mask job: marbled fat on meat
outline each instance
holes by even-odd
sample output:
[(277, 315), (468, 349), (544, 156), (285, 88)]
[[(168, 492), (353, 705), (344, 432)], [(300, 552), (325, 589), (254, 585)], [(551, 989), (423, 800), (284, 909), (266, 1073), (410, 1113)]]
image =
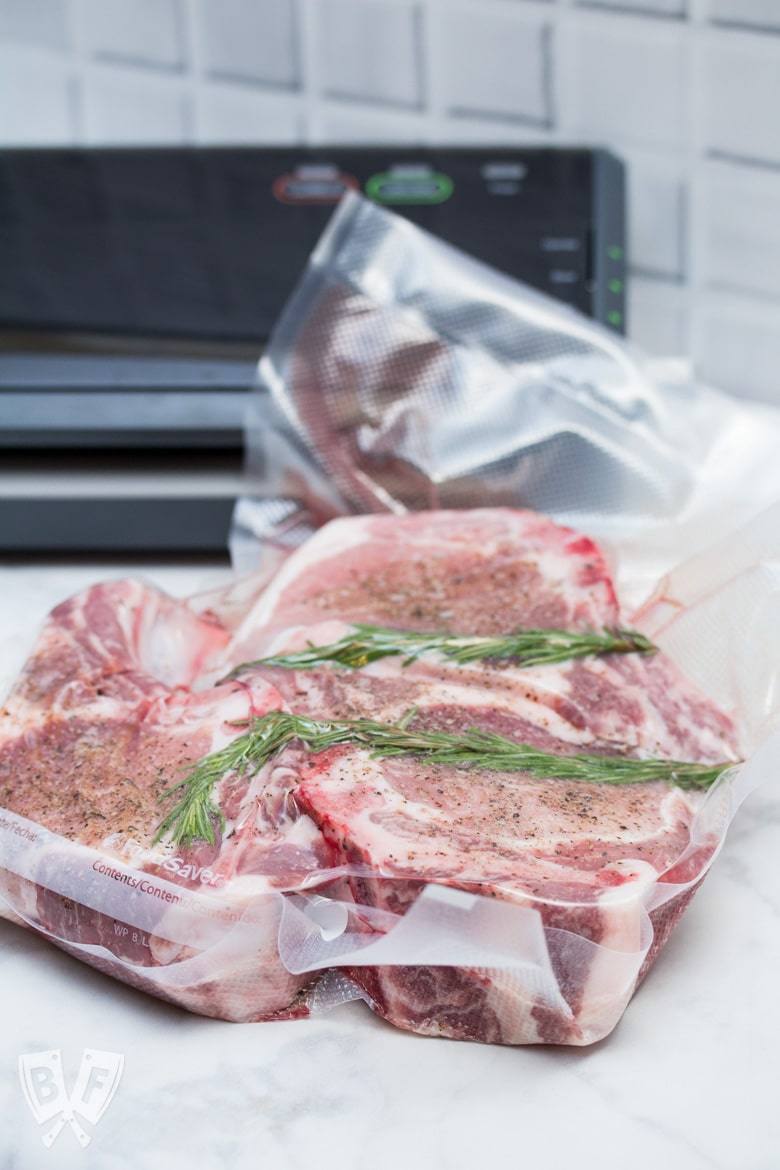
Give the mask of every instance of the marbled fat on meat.
[[(415, 706), (414, 727), (455, 732), (479, 726), (556, 753), (634, 754), (714, 762), (737, 757), (731, 720), (686, 681), (664, 656), (612, 655), (523, 670), (509, 661), (457, 666), (427, 654), (409, 666), (392, 657), (358, 670), (250, 668), (228, 683), (216, 684), (237, 663), (337, 639), (356, 620), (410, 630), (499, 635), (534, 626), (584, 630), (624, 624), (604, 555), (592, 541), (527, 510), (486, 509), (333, 520), (290, 558), (237, 624), (221, 621), (218, 604), (206, 619), (136, 581), (97, 586), (55, 610), (0, 721), (0, 806), (115, 859), (118, 842), (132, 841), (137, 868), (198, 890), (197, 871), (214, 875), (218, 895), (255, 909), (251, 946), (236, 936), (208, 949), (168, 942), (162, 907), (159, 932), (136, 945), (110, 918), (47, 889), (44, 873), (67, 863), (56, 854), (44, 860), (38, 885), (0, 872), (8, 902), (28, 924), (47, 930), (64, 945), (81, 944), (80, 956), (141, 988), (205, 1014), (244, 1020), (304, 1014), (312, 976), (292, 976), (281, 963), (275, 940), (283, 891), (293, 891), (317, 870), (348, 869), (347, 899), (403, 915), (429, 881), (539, 910), (563, 1001), (552, 1007), (506, 971), (434, 966), (355, 967), (348, 972), (377, 1012), (398, 1026), (426, 1034), (504, 1043), (589, 1043), (612, 1029), (631, 993), (619, 957), (640, 948), (643, 896), (686, 852), (692, 877), (705, 868), (712, 843), (690, 856), (691, 826), (702, 798), (657, 784), (618, 788), (480, 770), (434, 767), (409, 757), (379, 760), (346, 746), (312, 756), (292, 746), (254, 777), (224, 775), (212, 796), (226, 820), (215, 841), (178, 850), (181, 872), (171, 876), (153, 839), (161, 814), (158, 796), (181, 776), (181, 767), (238, 735), (236, 722), (277, 708), (317, 718), (398, 719)], [(685, 905), (683, 896), (657, 914), (654, 956)]]
[[(498, 972), (363, 966), (350, 972), (378, 1012), (398, 1025), (429, 1034), (513, 1043), (540, 1041), (587, 1043), (610, 1031), (625, 1006), (624, 965), (617, 959), (611, 972), (608, 953), (639, 951), (643, 924), (642, 895), (686, 850), (700, 798), (656, 783), (638, 789), (536, 781), (527, 776), (428, 767), (410, 759), (380, 761), (350, 749), (307, 759), (290, 753), (296, 805), (318, 824), (333, 850), (333, 863), (353, 866), (352, 895), (357, 901), (402, 914), (428, 880), (538, 908), (546, 925), (551, 957), (569, 1010), (551, 1012)], [(620, 625), (621, 617), (605, 558), (591, 541), (529, 512), (485, 511), (337, 520), (292, 558), (237, 634), (245, 658), (334, 641), (353, 620), (413, 629), (495, 635), (535, 626), (583, 629)], [(419, 710), (411, 726), (452, 732), (478, 726), (557, 752), (629, 753), (712, 762), (735, 757), (735, 732), (731, 721), (661, 656), (611, 656), (523, 670), (502, 662), (455, 667), (425, 657), (405, 667), (399, 659), (384, 659), (356, 672), (319, 669), (265, 672), (295, 711), (317, 717), (367, 717), (394, 722), (413, 705)], [(680, 897), (673, 912), (658, 913), (653, 957), (684, 907)], [(571, 933), (603, 946), (595, 960), (571, 948)], [(704, 845), (692, 865), (704, 868), (712, 845)]]
[(603, 554), (592, 541), (531, 512), (503, 509), (477, 509), (467, 512), (432, 512), (401, 516), (348, 517), (330, 522), (290, 557), (238, 630), (234, 651), (239, 659), (253, 657), (280, 630), (335, 620), (378, 624), (413, 630), (490, 634), (525, 627), (584, 629), (616, 624), (618, 608), (611, 576)]
[[(214, 875), (207, 887), (222, 892), (236, 872), (245, 835), (255, 829), (228, 822), (231, 834), (181, 850), (175, 874), (164, 867), (172, 855), (152, 843), (162, 815), (159, 795), (182, 777), (182, 768), (230, 740), (237, 732), (231, 722), (283, 706), (281, 697), (259, 677), (252, 687), (196, 689), (200, 673), (228, 646), (229, 634), (216, 623), (197, 618), (188, 607), (135, 580), (95, 586), (58, 607), (48, 619), (35, 649), (0, 713), (0, 806), (56, 833), (63, 841), (91, 847), (106, 859), (106, 872), (129, 858), (152, 879), (173, 879), (185, 890), (204, 891), (202, 875)], [(246, 953), (236, 953), (229, 938), (199, 957), (197, 918), (193, 921), (191, 946), (173, 946), (165, 937), (166, 901), (153, 902), (161, 934), (141, 929), (55, 891), (77, 862), (65, 848), (54, 846), (38, 862), (35, 883), (0, 869), (0, 914), (37, 927), (80, 958), (137, 987), (206, 1015), (242, 1020), (297, 1014), (304, 1009), (299, 993), (307, 981), (286, 972), (277, 953), (278, 895), (261, 874), (252, 892), (257, 925)], [(228, 780), (221, 801), (228, 815), (237, 813)], [(175, 974), (164, 980), (160, 969), (174, 963)], [(272, 849), (276, 833), (270, 828), (264, 840)], [(106, 903), (114, 890), (107, 878)]]

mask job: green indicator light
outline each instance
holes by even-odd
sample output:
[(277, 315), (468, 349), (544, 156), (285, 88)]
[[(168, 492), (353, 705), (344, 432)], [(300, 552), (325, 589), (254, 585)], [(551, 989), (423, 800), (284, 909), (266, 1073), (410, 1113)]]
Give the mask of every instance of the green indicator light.
[(608, 287), (611, 292), (616, 293), (620, 293), (623, 291), (624, 287), (623, 281), (618, 279), (613, 279), (608, 282)]
[(443, 173), (429, 172), (408, 173), (391, 171), (373, 175), (365, 184), (365, 191), (367, 196), (377, 202), (385, 204), (434, 204), (444, 202), (451, 196), (453, 189), (453, 180)]
[(608, 247), (607, 252), (608, 257), (613, 260), (622, 260), (624, 257), (624, 252), (623, 248), (617, 245), (612, 245)]
[(609, 324), (617, 326), (621, 325), (623, 321), (623, 314), (615, 310), (607, 312), (607, 320)]

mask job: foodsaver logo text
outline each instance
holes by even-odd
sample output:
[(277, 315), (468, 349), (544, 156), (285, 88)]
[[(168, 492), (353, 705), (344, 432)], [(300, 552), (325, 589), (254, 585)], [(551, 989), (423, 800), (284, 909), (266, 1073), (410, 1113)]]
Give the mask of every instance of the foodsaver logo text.
[(224, 875), (213, 872), (210, 868), (187, 862), (184, 858), (156, 851), (151, 851), (136, 840), (121, 833), (116, 833), (105, 839), (104, 845), (131, 861), (136, 861), (142, 857), (148, 861), (153, 856), (160, 869), (184, 879), (198, 881), (202, 884), (217, 888), (225, 884)]

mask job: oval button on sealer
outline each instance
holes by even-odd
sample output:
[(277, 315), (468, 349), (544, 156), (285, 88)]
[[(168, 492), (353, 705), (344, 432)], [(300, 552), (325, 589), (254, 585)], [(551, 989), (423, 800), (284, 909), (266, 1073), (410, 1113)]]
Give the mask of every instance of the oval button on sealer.
[(454, 185), (452, 180), (448, 175), (433, 171), (430, 167), (423, 165), (393, 166), (388, 171), (375, 174), (366, 181), (365, 188), (366, 195), (376, 202), (384, 204), (433, 204), (445, 202), (452, 193)]
[(347, 190), (359, 190), (359, 183), (355, 177), (340, 171), (337, 167), (329, 164), (309, 164), (297, 167), (294, 172), (282, 174), (275, 179), (272, 185), (272, 192), (276, 199), (286, 204), (336, 204)]

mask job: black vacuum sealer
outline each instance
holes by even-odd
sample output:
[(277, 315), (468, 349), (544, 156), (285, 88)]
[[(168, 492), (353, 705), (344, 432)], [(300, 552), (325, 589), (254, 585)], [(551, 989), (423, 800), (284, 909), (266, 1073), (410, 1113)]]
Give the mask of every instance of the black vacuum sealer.
[(345, 190), (355, 189), (479, 258), (577, 308), (621, 334), (625, 327), (625, 203), (623, 166), (603, 150), (543, 148), (326, 147), (313, 148), (197, 147), (17, 149), (0, 151), (0, 551), (224, 552), (234, 500), (241, 489), (243, 414), (257, 359), (324, 226)]

